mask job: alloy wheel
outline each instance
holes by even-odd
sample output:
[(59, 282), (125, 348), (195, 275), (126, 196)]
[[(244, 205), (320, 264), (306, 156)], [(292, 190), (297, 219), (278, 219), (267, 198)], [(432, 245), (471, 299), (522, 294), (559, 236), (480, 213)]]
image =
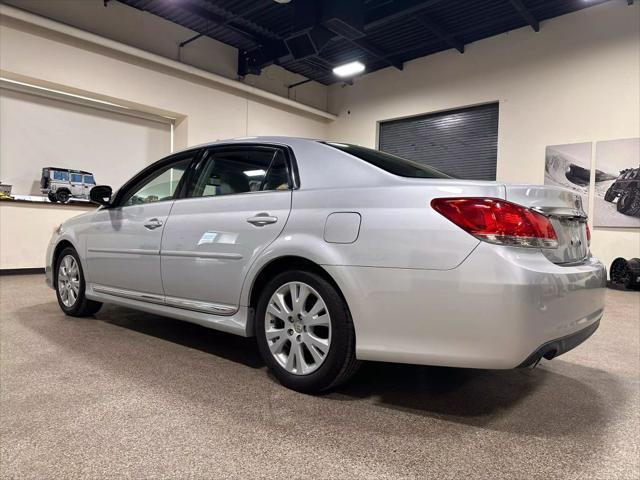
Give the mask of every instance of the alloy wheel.
[(329, 353), (331, 342), (331, 324), (329, 312), (324, 301), (317, 291), (305, 283), (296, 281), (284, 284), (275, 291), (268, 302), (265, 317), (265, 331), (268, 346), (274, 358), (287, 372), (297, 375), (306, 375), (312, 373), (320, 367)]
[(66, 307), (70, 308), (74, 305), (79, 295), (80, 285), (80, 276), (78, 264), (75, 258), (71, 255), (66, 255), (61, 261), (59, 265), (57, 278), (58, 290), (62, 302)]

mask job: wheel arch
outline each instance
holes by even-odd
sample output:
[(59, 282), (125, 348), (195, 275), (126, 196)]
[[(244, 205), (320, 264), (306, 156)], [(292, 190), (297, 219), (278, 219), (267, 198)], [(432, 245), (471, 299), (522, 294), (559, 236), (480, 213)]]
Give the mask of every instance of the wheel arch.
[(56, 245), (51, 256), (51, 260), (52, 278), (54, 285), (57, 280), (57, 269), (56, 267), (58, 259), (61, 253), (65, 248), (70, 247), (74, 249), (78, 255), (85, 280), (87, 282), (87, 271), (85, 263), (81, 250), (75, 242), (78, 239), (73, 240), (66, 236), (60, 239)]
[(53, 253), (51, 265), (54, 285), (57, 280), (57, 265), (58, 259), (61, 253), (65, 248), (70, 247), (77, 251), (78, 251), (74, 244), (67, 239), (61, 239), (56, 246)]
[(349, 306), (345, 296), (340, 287), (333, 277), (319, 264), (302, 256), (292, 255), (284, 255), (273, 259), (266, 263), (258, 272), (253, 279), (249, 291), (249, 309), (250, 313), (247, 322), (247, 331), (250, 337), (255, 335), (255, 310), (262, 290), (271, 279), (280, 273), (291, 270), (302, 270), (318, 274), (331, 284), (336, 290), (344, 301), (348, 311), (350, 312)]

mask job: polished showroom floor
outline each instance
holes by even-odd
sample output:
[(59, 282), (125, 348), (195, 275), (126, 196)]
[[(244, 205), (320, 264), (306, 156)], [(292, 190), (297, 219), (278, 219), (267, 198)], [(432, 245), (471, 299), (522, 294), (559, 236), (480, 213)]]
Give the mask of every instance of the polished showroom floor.
[(0, 277), (1, 478), (22, 478), (304, 478), (442, 478), (639, 479), (639, 380), (640, 294), (608, 291), (606, 317), (594, 337), (577, 349), (532, 371), (480, 371), (368, 363), (347, 386), (320, 398), (301, 395), (277, 385), (260, 360), (252, 341), (184, 323), (116, 307), (106, 307), (93, 319), (65, 318), (41, 275)]

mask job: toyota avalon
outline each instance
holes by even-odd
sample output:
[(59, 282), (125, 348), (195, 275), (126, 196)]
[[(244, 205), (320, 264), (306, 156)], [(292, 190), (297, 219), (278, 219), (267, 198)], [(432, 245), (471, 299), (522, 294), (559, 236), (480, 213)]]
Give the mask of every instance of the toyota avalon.
[(93, 316), (106, 302), (191, 322), (238, 335), (255, 337), (263, 359), (281, 383), (298, 391), (321, 392), (348, 380), (362, 360), (494, 369), (534, 366), (543, 358), (551, 359), (580, 344), (597, 329), (604, 310), (605, 268), (589, 251), (590, 232), (579, 195), (557, 187), (456, 179), (425, 165), (354, 145), (284, 137), (257, 137), (209, 143), (170, 155), (139, 172), (114, 193), (109, 186), (94, 186), (90, 195), (100, 208), (66, 221), (54, 233), (46, 255), (46, 275), (63, 312), (72, 316)]

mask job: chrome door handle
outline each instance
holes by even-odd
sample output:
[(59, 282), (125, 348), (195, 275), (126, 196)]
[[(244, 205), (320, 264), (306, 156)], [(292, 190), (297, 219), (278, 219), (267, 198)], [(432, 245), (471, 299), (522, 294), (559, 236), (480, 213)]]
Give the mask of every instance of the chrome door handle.
[(148, 222), (144, 224), (144, 227), (150, 230), (153, 230), (162, 226), (163, 222), (157, 218), (153, 218), (146, 221)]
[(246, 221), (256, 226), (264, 226), (268, 224), (272, 224), (277, 222), (278, 218), (274, 216), (271, 216), (266, 213), (262, 213), (255, 216), (247, 218)]

